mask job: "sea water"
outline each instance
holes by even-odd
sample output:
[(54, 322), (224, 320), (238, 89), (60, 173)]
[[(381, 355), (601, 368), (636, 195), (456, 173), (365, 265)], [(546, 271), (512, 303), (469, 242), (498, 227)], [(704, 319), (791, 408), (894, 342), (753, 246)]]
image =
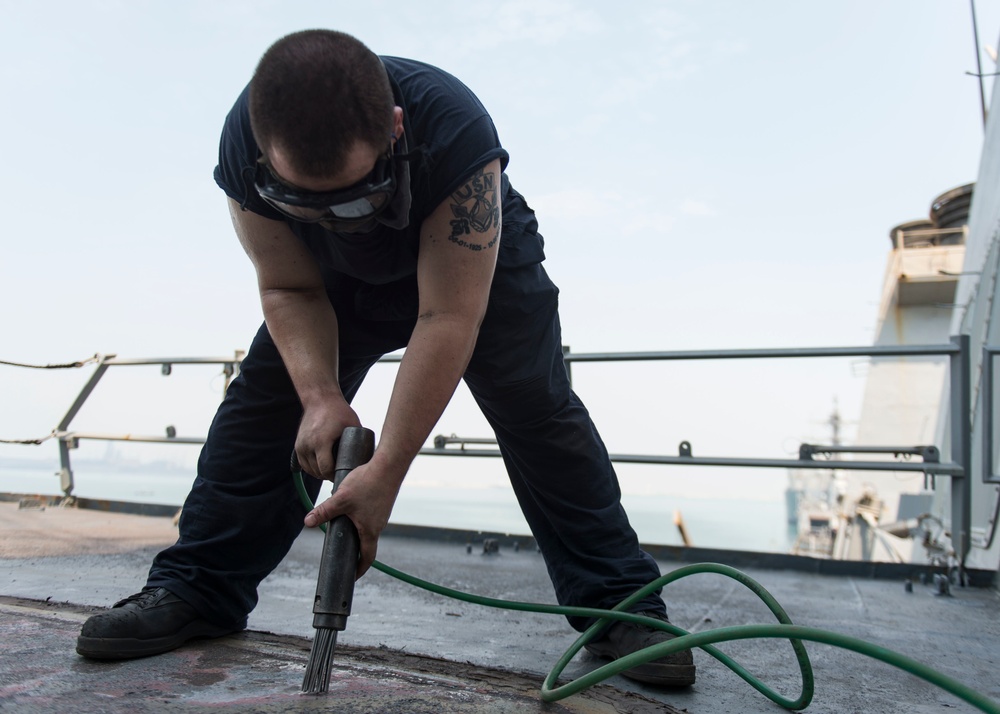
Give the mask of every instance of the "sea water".
[[(709, 498), (678, 494), (629, 493), (626, 489), (621, 500), (642, 543), (679, 546), (682, 542), (674, 517), (679, 512), (692, 546), (764, 552), (788, 552), (792, 539), (786, 523), (784, 499), (779, 497), (769, 499)], [(530, 533), (510, 486), (492, 478), (422, 482), (418, 477), (405, 482), (390, 518), (391, 523), (523, 535)], [(141, 503), (181, 506), (193, 482), (193, 470), (181, 467), (74, 462), (75, 495), (79, 497)], [(10, 465), (0, 462), (0, 492), (51, 495), (60, 494), (56, 464), (48, 462), (30, 463), (22, 461)]]

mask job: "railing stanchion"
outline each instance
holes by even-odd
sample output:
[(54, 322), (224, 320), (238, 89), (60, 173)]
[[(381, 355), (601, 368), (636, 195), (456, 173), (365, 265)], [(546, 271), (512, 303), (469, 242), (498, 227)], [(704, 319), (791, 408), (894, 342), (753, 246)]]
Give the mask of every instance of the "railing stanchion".
[(960, 466), (962, 473), (951, 475), (951, 520), (952, 544), (960, 570), (964, 570), (964, 564), (970, 548), (971, 498), (971, 474), (970, 470), (971, 444), (971, 380), (970, 337), (964, 334), (951, 337), (951, 342), (959, 347), (957, 354), (950, 355), (951, 446), (952, 462)]

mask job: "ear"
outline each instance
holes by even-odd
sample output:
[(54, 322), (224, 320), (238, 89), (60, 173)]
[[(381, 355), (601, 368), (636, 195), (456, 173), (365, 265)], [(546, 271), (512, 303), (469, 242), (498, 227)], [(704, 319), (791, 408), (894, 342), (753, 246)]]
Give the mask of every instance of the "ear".
[(396, 105), (393, 110), (393, 135), (398, 138), (402, 136), (404, 132), (403, 115), (403, 109)]

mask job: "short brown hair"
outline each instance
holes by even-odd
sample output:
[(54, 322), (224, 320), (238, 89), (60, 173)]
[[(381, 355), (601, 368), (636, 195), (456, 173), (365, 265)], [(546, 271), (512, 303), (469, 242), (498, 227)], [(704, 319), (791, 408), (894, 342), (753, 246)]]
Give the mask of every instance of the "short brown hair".
[(379, 58), (360, 41), (345, 33), (328, 30), (307, 30), (288, 35), (275, 42), (261, 58), (250, 84), (249, 107), (252, 132), (259, 146), (266, 153), (278, 143), (296, 170), (312, 177), (323, 177), (339, 171), (344, 165), (348, 151), (359, 140), (378, 149), (388, 144), (393, 124), (393, 96), (385, 69)]

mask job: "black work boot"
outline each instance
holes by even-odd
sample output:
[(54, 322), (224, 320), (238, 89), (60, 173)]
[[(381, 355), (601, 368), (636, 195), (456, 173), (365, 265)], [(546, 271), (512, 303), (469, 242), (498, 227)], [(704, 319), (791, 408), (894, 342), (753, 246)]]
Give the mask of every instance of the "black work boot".
[[(602, 638), (585, 645), (585, 649), (592, 654), (614, 660), (659, 643), (676, 638), (673, 634), (648, 626), (619, 621), (610, 626)], [(637, 681), (667, 687), (685, 687), (694, 684), (696, 672), (691, 650), (683, 650), (623, 671), (621, 675)], [(646, 613), (633, 613), (668, 622), (665, 615), (648, 612)]]
[(127, 659), (159, 654), (176, 648), (192, 638), (203, 637), (216, 637), (231, 633), (236, 629), (218, 627), (201, 618), (195, 609), (179, 597), (161, 587), (145, 589), (118, 602), (109, 610), (90, 617), (84, 624), (77, 642), (76, 651), (82, 656), (95, 659)]

